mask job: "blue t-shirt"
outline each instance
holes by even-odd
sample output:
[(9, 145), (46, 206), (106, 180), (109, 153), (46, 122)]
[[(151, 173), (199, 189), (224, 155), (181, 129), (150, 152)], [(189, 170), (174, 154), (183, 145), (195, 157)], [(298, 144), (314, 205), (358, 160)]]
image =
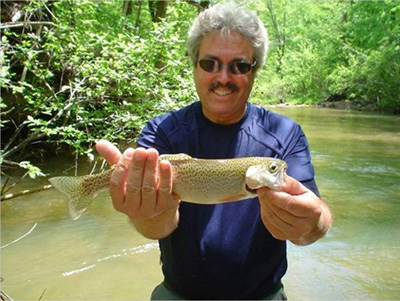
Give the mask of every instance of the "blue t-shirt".
[[(178, 228), (169, 236), (159, 241), (161, 250), (162, 266), (166, 285), (186, 299), (255, 299), (265, 297), (280, 281), (287, 269), (286, 242), (274, 239), (262, 223), (258, 198), (215, 205), (201, 205), (182, 202), (179, 207), (180, 217)], [(155, 148), (162, 154), (186, 153), (196, 158), (215, 159), (254, 156), (275, 157), (285, 160), (289, 165), (287, 173), (301, 182), (317, 194), (318, 190), (314, 180), (314, 172), (307, 140), (300, 126), (293, 120), (248, 103), (246, 113), (242, 120), (233, 125), (222, 125), (213, 123), (202, 114), (201, 102), (196, 102), (184, 108), (167, 113), (148, 122), (139, 137), (138, 146)]]

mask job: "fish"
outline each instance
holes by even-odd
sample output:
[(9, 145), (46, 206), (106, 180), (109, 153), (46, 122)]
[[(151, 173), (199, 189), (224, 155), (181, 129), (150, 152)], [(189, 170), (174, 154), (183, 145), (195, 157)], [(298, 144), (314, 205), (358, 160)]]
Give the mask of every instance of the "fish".
[[(286, 179), (287, 163), (280, 159), (268, 157), (244, 157), (229, 159), (198, 159), (186, 154), (168, 154), (159, 156), (159, 162), (166, 160), (172, 165), (172, 174), (173, 180), (172, 193), (182, 201), (190, 203), (206, 205), (237, 201), (255, 197), (257, 188), (266, 187), (279, 191)], [(53, 177), (49, 179), (53, 187), (67, 196), (69, 213), (73, 220), (78, 219), (88, 207), (99, 192), (108, 188), (110, 179), (116, 165), (101, 173), (74, 177)]]

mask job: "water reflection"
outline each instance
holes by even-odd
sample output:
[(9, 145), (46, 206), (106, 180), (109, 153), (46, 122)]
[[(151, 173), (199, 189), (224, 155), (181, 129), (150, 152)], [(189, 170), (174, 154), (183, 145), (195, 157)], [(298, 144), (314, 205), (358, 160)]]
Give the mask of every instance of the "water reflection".
[[(330, 235), (309, 247), (299, 247), (289, 244), (289, 270), (284, 279), (288, 297), (295, 300), (322, 299), (400, 299), (400, 269), (398, 265), (400, 258), (400, 144), (400, 121), (399, 117), (357, 112), (306, 108), (273, 108), (273, 110), (286, 115), (300, 122), (309, 139), (321, 194), (334, 210), (335, 223)], [(2, 249), (2, 289), (15, 299), (39, 299), (42, 294), (44, 299), (148, 299), (153, 288), (161, 279), (158, 246), (156, 242), (145, 239), (135, 232), (125, 217), (113, 210), (107, 193), (101, 194), (80, 220), (73, 221), (69, 218), (64, 197), (55, 191), (51, 190), (22, 197), (2, 203), (2, 234), (1, 245), (5, 246), (29, 232), (36, 225), (31, 232), (20, 240)], [(62, 158), (54, 158), (44, 161), (42, 167), (45, 172), (59, 175), (73, 164)], [(44, 178), (37, 181), (24, 181), (22, 190), (46, 184)], [(89, 172), (91, 167), (80, 168), (81, 175)]]

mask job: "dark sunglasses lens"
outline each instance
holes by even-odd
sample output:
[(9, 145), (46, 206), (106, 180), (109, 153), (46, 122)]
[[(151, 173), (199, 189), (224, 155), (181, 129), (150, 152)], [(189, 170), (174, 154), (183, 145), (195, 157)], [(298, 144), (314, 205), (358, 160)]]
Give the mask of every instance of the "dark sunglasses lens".
[(232, 73), (237, 74), (245, 74), (251, 71), (252, 67), (251, 64), (244, 62), (235, 62), (234, 64), (233, 62), (231, 69)]
[(214, 60), (207, 59), (203, 59), (199, 61), (199, 64), (202, 69), (207, 72), (215, 72), (215, 65), (216, 61)]
[[(231, 73), (235, 75), (243, 75), (249, 73), (252, 69), (255, 64), (253, 65), (243, 61), (238, 61), (232, 63), (228, 65), (228, 67)], [(199, 65), (204, 71), (212, 73), (218, 72), (223, 64), (221, 66), (220, 64), (217, 60), (211, 59), (202, 59), (200, 60), (199, 61)]]

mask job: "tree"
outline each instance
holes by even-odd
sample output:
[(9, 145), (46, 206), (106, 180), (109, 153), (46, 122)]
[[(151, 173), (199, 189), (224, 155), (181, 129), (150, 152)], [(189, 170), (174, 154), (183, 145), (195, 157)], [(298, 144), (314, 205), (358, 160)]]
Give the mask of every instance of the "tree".
[(253, 4), (268, 28), (271, 41), (266, 68), (260, 72), (260, 80), (257, 84), (254, 95), (255, 99), (270, 99), (277, 101), (321, 102), (328, 99), (350, 100), (365, 105), (394, 112), (400, 112), (399, 94), (400, 84), (399, 76), (400, 64), (400, 41), (399, 2), (391, 1), (313, 2), (283, 1), (267, 1)]
[[(194, 96), (190, 75), (190, 62), (181, 59), (185, 56), (184, 38), (188, 25), (184, 20), (197, 14), (193, 6), (177, 2), (169, 11), (174, 12), (154, 25), (149, 15), (143, 15), (140, 32), (134, 31), (137, 14), (123, 15), (119, 2), (80, 1), (51, 2), (52, 25), (44, 24), (39, 32), (28, 31), (30, 24), (24, 24), (17, 33), (8, 28), (2, 28), (2, 46), (5, 50), (1, 68), (2, 146), (1, 161), (3, 174), (6, 166), (28, 168), (31, 176), (40, 175), (40, 171), (28, 161), (39, 148), (45, 153), (70, 152), (82, 155), (90, 154), (95, 141), (102, 137), (122, 144), (132, 144), (144, 123), (153, 116), (170, 109), (178, 107), (192, 100)], [(47, 13), (49, 2), (31, 0), (24, 9), (26, 14), (39, 14), (39, 10)], [(162, 70), (156, 66), (161, 54), (165, 62)]]

